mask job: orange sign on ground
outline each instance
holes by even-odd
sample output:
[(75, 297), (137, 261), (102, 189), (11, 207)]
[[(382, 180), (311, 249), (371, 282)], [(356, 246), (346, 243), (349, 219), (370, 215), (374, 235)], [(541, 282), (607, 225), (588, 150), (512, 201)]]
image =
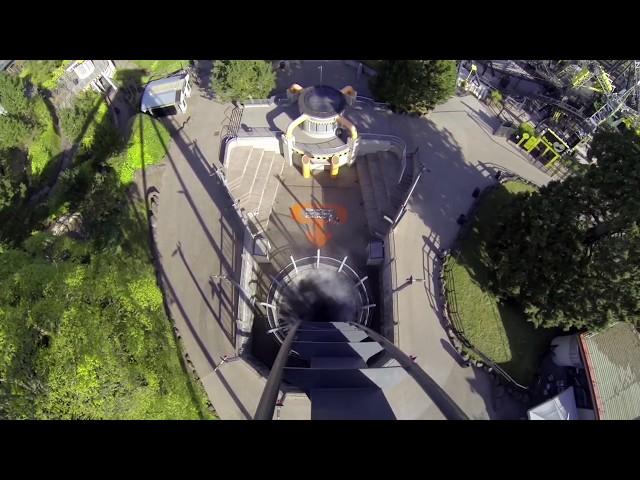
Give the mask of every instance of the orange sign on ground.
[(294, 219), (298, 224), (307, 225), (306, 237), (309, 241), (318, 248), (322, 248), (332, 236), (328, 229), (328, 225), (344, 223), (347, 221), (347, 209), (341, 205), (331, 204), (324, 205), (312, 204), (296, 204), (290, 208)]

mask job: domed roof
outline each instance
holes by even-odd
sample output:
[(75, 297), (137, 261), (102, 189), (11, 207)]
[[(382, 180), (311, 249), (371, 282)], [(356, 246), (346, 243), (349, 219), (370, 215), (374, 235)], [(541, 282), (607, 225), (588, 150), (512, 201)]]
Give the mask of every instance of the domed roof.
[(338, 90), (330, 86), (324, 85), (309, 87), (304, 89), (299, 98), (299, 108), (301, 112), (312, 117), (321, 118), (328, 118), (336, 116), (342, 113), (346, 106), (346, 100), (344, 94)]

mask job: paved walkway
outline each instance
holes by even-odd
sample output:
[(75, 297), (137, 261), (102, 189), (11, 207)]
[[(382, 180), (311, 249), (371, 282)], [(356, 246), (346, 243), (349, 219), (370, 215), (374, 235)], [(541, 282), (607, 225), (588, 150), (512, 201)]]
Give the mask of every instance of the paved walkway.
[(491, 122), (489, 110), (473, 97), (455, 97), (431, 113), (428, 120), (413, 118), (408, 119), (410, 129), (421, 132), (414, 136), (410, 143), (420, 148), (420, 157), (430, 171), (426, 173), (416, 189), (408, 211), (395, 232), (395, 252), (402, 252), (397, 256), (396, 274), (399, 281), (412, 275), (416, 278), (427, 278), (428, 282), (414, 284), (397, 292), (395, 296), (400, 321), (397, 329), (400, 349), (418, 357), (417, 361), (447, 392), (472, 419), (519, 418), (524, 414), (522, 407), (506, 398), (496, 400), (493, 396), (494, 389), (489, 376), (479, 369), (461, 367), (457, 355), (449, 342), (436, 309), (437, 293), (434, 283), (434, 259), (437, 248), (449, 248), (457, 235), (459, 227), (456, 222), (458, 215), (467, 212), (473, 201), (472, 193), (475, 188), (489, 185), (493, 180), (491, 176), (496, 168), (509, 170), (538, 184), (545, 184), (550, 178), (530, 164), (504, 139), (491, 135), (485, 122)]
[[(187, 113), (170, 117), (165, 122), (173, 132), (158, 189), (160, 193), (156, 227), (160, 269), (171, 315), (175, 321), (185, 348), (219, 416), (224, 419), (246, 419), (252, 417), (265, 384), (264, 378), (243, 359), (220, 364), (222, 355), (234, 356), (235, 306), (239, 300), (237, 290), (228, 282), (211, 282), (211, 275), (225, 275), (240, 280), (241, 227), (226, 192), (214, 172), (214, 165), (218, 165), (219, 133), (230, 110), (230, 106), (216, 103), (203, 88), (194, 86)], [(305, 397), (289, 396), (280, 418), (309, 418), (309, 400)]]
[[(264, 378), (244, 360), (225, 363), (218, 368), (221, 355), (233, 355), (235, 324), (232, 313), (238, 298), (232, 286), (226, 282), (211, 284), (210, 275), (227, 275), (239, 279), (239, 239), (241, 230), (224, 189), (213, 172), (213, 165), (218, 163), (219, 134), (230, 106), (215, 103), (204, 89), (194, 87), (187, 114), (170, 119), (173, 139), (169, 146), (160, 188), (157, 230), (160, 267), (171, 314), (175, 320), (187, 352), (218, 414), (224, 419), (244, 419), (252, 417), (265, 384)], [(399, 116), (363, 111), (355, 121), (359, 129), (401, 135), (411, 147), (419, 146), (422, 160), (430, 170), (418, 187), (411, 205), (395, 235), (396, 251), (400, 253), (396, 266), (398, 279), (428, 276), (433, 267), (431, 257), (435, 248), (450, 245), (457, 232), (456, 217), (470, 206), (474, 187), (486, 185), (494, 164), (509, 169), (537, 183), (545, 183), (549, 178), (527, 162), (506, 141), (491, 135), (491, 117), (486, 109), (472, 97), (454, 98), (431, 113), (428, 119)], [(511, 405), (503, 405), (498, 411), (494, 408), (488, 377), (482, 372), (461, 368), (446, 346), (448, 341), (432, 304), (431, 284), (417, 283), (395, 294), (400, 313), (398, 329), (399, 345), (406, 353), (416, 355), (420, 364), (472, 418), (507, 418), (520, 415)], [(280, 413), (280, 418), (309, 418), (309, 400), (304, 396), (289, 395)], [(418, 416), (422, 418), (442, 418), (434, 407), (427, 405)], [(323, 82), (342, 87), (344, 81), (325, 78)], [(354, 69), (345, 65), (344, 77)]]

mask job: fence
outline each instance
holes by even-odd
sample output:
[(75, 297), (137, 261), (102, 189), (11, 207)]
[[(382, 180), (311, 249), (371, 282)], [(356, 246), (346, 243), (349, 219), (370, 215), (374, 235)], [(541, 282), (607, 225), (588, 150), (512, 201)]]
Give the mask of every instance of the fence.
[[(529, 392), (529, 388), (520, 384), (490, 358), (474, 346), (465, 335), (463, 323), (460, 317), (455, 292), (455, 281), (449, 265), (449, 258), (458, 259), (460, 254), (459, 242), (468, 232), (471, 222), (466, 222), (461, 228), (455, 241), (450, 251), (441, 253), (440, 271), (436, 277), (443, 301), (443, 305), (440, 310), (447, 325), (447, 333), (452, 343), (461, 354), (465, 351), (470, 352), (482, 362), (481, 366), (500, 375), (507, 384), (512, 386), (521, 395)], [(531, 182), (511, 172), (503, 171), (499, 182), (485, 188), (482, 193), (466, 213), (467, 218), (471, 218), (480, 204), (479, 200), (489, 192), (503, 183), (513, 180), (517, 180), (533, 186), (537, 186)], [(463, 348), (458, 347), (455, 340), (461, 344)]]

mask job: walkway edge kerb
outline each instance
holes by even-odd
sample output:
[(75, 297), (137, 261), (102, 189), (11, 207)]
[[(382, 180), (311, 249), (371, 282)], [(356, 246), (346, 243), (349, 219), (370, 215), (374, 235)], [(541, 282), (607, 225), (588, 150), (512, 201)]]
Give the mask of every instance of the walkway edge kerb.
[[(499, 375), (506, 384), (512, 387), (513, 391), (507, 390), (516, 400), (523, 401), (523, 396), (527, 397), (530, 389), (518, 383), (505, 371), (471, 343), (466, 337), (461, 329), (457, 327), (453, 320), (458, 314), (452, 310), (448, 301), (446, 276), (449, 271), (447, 267), (450, 257), (456, 257), (460, 254), (459, 245), (461, 240), (467, 232), (471, 222), (467, 222), (461, 226), (450, 250), (440, 251), (436, 279), (440, 293), (441, 302), (437, 304), (440, 313), (446, 324), (446, 332), (455, 349), (462, 355), (465, 350), (458, 345), (463, 345), (465, 349), (470, 350), (482, 360), (480, 367), (490, 374)], [(465, 215), (469, 219), (473, 216), (482, 198), (500, 185), (509, 181), (518, 181), (539, 189), (539, 186), (513, 173), (503, 173), (499, 181), (484, 188), (481, 193), (475, 200)], [(450, 287), (450, 293), (455, 297), (454, 287)], [(453, 342), (456, 338), (459, 343)]]

